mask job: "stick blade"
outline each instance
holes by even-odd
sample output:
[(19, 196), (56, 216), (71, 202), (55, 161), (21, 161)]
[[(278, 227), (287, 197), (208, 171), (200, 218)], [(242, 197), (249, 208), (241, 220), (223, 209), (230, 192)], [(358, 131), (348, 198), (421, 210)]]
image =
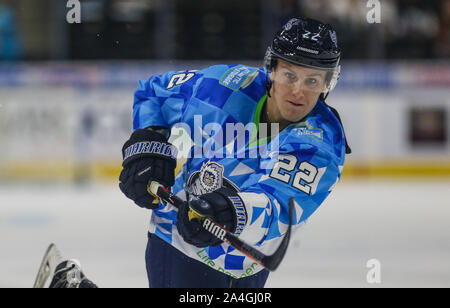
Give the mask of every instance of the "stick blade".
[(63, 261), (63, 257), (58, 249), (54, 243), (50, 244), (45, 253), (37, 274), (33, 288), (43, 288), (51, 275), (53, 275), (57, 265)]

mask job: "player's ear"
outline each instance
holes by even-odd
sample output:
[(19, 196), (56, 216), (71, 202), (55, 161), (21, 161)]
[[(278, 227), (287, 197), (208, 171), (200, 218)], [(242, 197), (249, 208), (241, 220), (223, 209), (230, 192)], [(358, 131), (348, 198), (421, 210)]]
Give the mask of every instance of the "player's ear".
[(274, 68), (273, 66), (270, 72), (270, 82), (273, 83), (275, 79), (276, 71), (277, 70), (275, 65)]
[(277, 68), (278, 60), (274, 58), (272, 58), (270, 64), (270, 82), (272, 83), (274, 82)]

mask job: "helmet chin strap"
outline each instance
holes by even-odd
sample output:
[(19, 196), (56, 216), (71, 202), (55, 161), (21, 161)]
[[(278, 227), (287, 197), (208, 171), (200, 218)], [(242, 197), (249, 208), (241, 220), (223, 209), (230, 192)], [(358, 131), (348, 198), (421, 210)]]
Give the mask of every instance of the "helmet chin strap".
[(327, 93), (321, 93), (319, 98), (320, 98), (324, 103), (329, 94), (329, 92), (325, 92)]
[(266, 90), (269, 98), (270, 96), (271, 98), (270, 92), (272, 85), (272, 83), (269, 76), (270, 74), (270, 73), (266, 75)]

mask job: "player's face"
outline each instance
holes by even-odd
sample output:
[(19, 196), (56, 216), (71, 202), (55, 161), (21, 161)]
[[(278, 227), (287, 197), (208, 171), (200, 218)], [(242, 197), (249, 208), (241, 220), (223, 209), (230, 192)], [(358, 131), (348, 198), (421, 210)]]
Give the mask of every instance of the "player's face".
[(282, 60), (278, 60), (277, 66), (271, 73), (271, 79), (273, 83), (271, 90), (271, 97), (268, 98), (268, 109), (271, 120), (275, 120), (280, 123), (297, 122), (306, 116), (315, 106), (321, 93), (326, 89), (326, 72), (314, 69), (302, 67), (298, 66)]

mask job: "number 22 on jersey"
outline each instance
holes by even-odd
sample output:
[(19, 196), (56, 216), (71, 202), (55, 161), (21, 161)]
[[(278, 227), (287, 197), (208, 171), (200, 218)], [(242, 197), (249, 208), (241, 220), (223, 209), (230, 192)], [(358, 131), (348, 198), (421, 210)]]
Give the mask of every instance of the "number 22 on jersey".
[(279, 161), (274, 166), (270, 175), (270, 177), (291, 185), (295, 188), (309, 195), (313, 195), (316, 191), (321, 178), (326, 171), (326, 167), (322, 168), (318, 168), (314, 165), (307, 161), (300, 162), (296, 173), (292, 176), (291, 172), (295, 170), (299, 159), (296, 156), (288, 154), (279, 154)]

